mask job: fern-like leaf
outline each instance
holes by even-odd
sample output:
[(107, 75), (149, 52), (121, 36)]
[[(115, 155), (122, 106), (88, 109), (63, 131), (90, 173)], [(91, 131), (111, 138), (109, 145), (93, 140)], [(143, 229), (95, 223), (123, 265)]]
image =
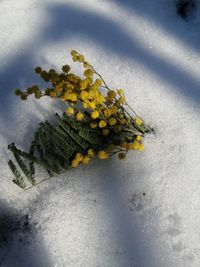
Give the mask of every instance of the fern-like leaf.
[(19, 171), (18, 171), (16, 166), (15, 165), (12, 160), (9, 160), (8, 164), (12, 172), (15, 177), (16, 178), (12, 180), (13, 182), (23, 189), (27, 188), (26, 187), (26, 183), (25, 185), (24, 179), (21, 175)]

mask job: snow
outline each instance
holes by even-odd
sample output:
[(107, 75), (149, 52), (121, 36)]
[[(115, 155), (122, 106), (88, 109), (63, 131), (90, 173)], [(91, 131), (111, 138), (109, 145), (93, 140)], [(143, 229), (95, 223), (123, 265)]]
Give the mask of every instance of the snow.
[[(6, 267), (47, 266), (129, 267), (200, 267), (200, 236), (199, 232), (200, 218), (199, 212), (200, 202), (200, 105), (200, 36), (198, 32), (200, 24), (200, 3), (197, 1), (197, 8), (192, 17), (186, 21), (176, 14), (175, 0), (151, 1), (145, 0), (125, 1), (115, 0), (43, 0), (1, 0), (0, 5), (0, 100), (0, 160), (1, 179), (0, 196), (0, 266)], [(25, 87), (40, 81), (33, 71), (35, 66), (40, 65), (45, 68), (55, 67), (59, 69), (66, 62), (72, 63), (69, 52), (73, 49), (83, 53), (101, 74), (112, 88), (124, 88), (130, 105), (156, 130), (156, 137), (152, 135), (145, 138), (145, 153), (131, 152), (124, 162), (114, 158), (104, 162), (96, 160), (86, 167), (82, 167), (54, 178), (28, 191), (23, 192), (12, 183), (12, 174), (6, 164), (11, 155), (7, 150), (7, 144), (14, 142), (24, 150), (28, 149), (34, 131), (41, 120), (53, 120), (53, 113), (62, 111), (62, 105), (48, 99), (36, 100), (32, 98), (24, 102), (14, 96), (13, 92), (16, 87)], [(42, 178), (46, 177), (44, 170), (39, 169), (37, 175)], [(73, 64), (73, 70), (80, 73), (80, 65)]]

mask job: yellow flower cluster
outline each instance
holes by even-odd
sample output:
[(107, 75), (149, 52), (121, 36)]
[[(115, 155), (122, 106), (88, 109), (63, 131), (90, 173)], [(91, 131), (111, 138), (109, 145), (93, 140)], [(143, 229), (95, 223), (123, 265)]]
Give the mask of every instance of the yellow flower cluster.
[[(95, 157), (96, 154), (94, 150), (92, 148), (87, 151), (87, 154), (84, 155), (80, 153), (76, 153), (76, 154), (72, 161), (71, 162), (71, 167), (74, 168), (78, 167), (78, 165), (82, 163), (83, 164), (85, 165), (89, 163), (91, 159)], [(97, 154), (98, 158), (102, 160), (107, 159), (109, 155), (107, 151), (103, 150), (100, 150)]]
[[(45, 81), (51, 83), (51, 86), (42, 91), (35, 85), (29, 88), (23, 93), (19, 88), (15, 92), (21, 99), (26, 100), (28, 95), (34, 94), (36, 98), (40, 98), (44, 96), (49, 96), (52, 98), (57, 98), (66, 103), (66, 114), (75, 120), (81, 123), (87, 123), (91, 130), (97, 131), (98, 130), (105, 142), (105, 147), (100, 147), (98, 151), (94, 151), (91, 147), (85, 154), (77, 153), (71, 161), (71, 167), (75, 168), (80, 164), (88, 164), (92, 158), (96, 156), (101, 159), (106, 159), (110, 156), (118, 153), (119, 159), (124, 159), (127, 151), (131, 149), (143, 151), (145, 146), (142, 143), (142, 137), (145, 132), (141, 129), (144, 123), (140, 117), (132, 118), (125, 108), (128, 105), (126, 101), (123, 89), (111, 90), (104, 81), (101, 75), (99, 75), (90, 63), (86, 61), (85, 57), (74, 50), (71, 51), (72, 59), (75, 62), (80, 62), (83, 66), (83, 73), (82, 77), (76, 75), (70, 71), (71, 69), (69, 65), (62, 66), (62, 72), (60, 73), (53, 69), (46, 71), (40, 67), (36, 67), (35, 72)], [(115, 141), (111, 140), (114, 136)]]
[(82, 163), (83, 164), (85, 165), (89, 163), (92, 157), (89, 153), (89, 150), (88, 153), (89, 154), (83, 155), (81, 153), (77, 153), (71, 162), (71, 167), (73, 168), (78, 167), (78, 165)]
[(141, 142), (142, 138), (141, 136), (136, 136), (135, 140), (132, 142), (128, 142), (124, 140), (123, 139), (120, 143), (120, 147), (125, 150), (129, 150), (133, 149), (134, 150), (138, 150), (143, 151), (144, 149), (144, 144)]

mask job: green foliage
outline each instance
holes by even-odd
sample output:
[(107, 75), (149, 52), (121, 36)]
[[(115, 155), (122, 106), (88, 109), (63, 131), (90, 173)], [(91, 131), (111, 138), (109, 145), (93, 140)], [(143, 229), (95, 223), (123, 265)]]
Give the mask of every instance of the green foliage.
[(12, 160), (9, 160), (8, 164), (15, 177), (15, 179), (13, 179), (13, 182), (17, 184), (17, 185), (23, 189), (27, 188), (26, 187), (26, 185), (23, 178), (15, 165)]

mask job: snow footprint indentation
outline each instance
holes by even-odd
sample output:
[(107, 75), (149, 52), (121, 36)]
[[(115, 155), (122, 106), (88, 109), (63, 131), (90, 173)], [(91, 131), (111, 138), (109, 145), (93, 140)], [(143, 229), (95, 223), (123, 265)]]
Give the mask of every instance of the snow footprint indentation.
[(173, 213), (168, 215), (168, 226), (166, 230), (166, 233), (171, 244), (172, 251), (176, 254), (175, 255), (182, 259), (183, 262), (188, 264), (188, 267), (194, 262), (195, 258), (192, 252), (193, 251), (188, 250), (187, 246), (186, 246), (184, 241), (182, 239), (183, 230), (182, 219), (177, 213)]

